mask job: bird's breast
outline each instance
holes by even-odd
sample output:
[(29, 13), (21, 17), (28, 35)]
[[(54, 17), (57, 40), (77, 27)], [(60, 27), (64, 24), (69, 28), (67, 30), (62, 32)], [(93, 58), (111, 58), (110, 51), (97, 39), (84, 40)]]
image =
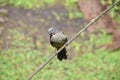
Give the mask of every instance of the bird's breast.
[(59, 48), (63, 46), (66, 42), (66, 38), (68, 38), (62, 33), (58, 33), (54, 35), (53, 34), (50, 40), (53, 47)]

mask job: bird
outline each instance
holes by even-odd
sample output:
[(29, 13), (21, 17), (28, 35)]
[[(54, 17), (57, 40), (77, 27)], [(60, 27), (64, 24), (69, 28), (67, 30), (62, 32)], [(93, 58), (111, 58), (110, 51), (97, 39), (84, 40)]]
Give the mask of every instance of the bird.
[[(48, 29), (48, 32), (50, 40), (50, 44), (58, 50), (68, 41), (67, 36), (62, 32), (57, 30), (56, 28), (52, 27)], [(67, 53), (66, 55), (67, 51), (66, 48), (63, 48), (57, 55), (58, 60), (62, 61), (64, 58), (66, 61), (67, 57)]]

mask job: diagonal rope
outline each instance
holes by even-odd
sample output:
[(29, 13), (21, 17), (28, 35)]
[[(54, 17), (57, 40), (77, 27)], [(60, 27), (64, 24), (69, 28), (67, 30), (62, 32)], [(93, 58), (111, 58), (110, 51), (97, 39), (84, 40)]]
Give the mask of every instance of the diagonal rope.
[(116, 5), (118, 5), (116, 4), (120, 2), (120, 0), (118, 0), (115, 2), (108, 8), (102, 12), (96, 17), (90, 21), (87, 25), (82, 28), (84, 29), (82, 29), (71, 38), (68, 42), (57, 51), (51, 55), (48, 59), (49, 60), (47, 60), (41, 65), (39, 65), (37, 69), (29, 76), (28, 77), (26, 80), (31, 80), (34, 75), (35, 75), (45, 67), (57, 54), (63, 49), (67, 46), (74, 40), (82, 33), (93, 24), (102, 16), (108, 12), (110, 10)]

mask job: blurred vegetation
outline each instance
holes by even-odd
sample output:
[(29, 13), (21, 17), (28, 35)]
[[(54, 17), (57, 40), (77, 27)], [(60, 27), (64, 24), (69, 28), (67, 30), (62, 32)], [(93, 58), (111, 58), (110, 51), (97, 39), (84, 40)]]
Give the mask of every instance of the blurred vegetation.
[[(70, 60), (59, 62), (56, 58), (52, 61), (40, 72), (34, 77), (33, 76), (33, 80), (120, 80), (120, 57), (119, 59), (120, 54), (120, 50), (113, 51), (109, 51), (102, 49), (104, 48), (99, 48), (99, 45), (104, 45), (110, 43), (111, 43), (111, 36), (106, 34), (104, 30), (103, 31), (102, 29), (101, 34), (97, 35), (97, 36), (93, 34), (89, 36), (89, 39), (83, 40), (81, 39), (85, 37), (83, 34), (82, 38), (78, 38), (78, 39), (68, 46), (68, 55), (73, 55), (75, 56), (70, 56)], [(40, 37), (42, 36), (39, 36), (39, 40), (36, 44), (38, 45), (39, 49), (34, 49), (36, 45), (34, 44), (33, 39), (29, 36), (27, 36), (20, 32), (19, 30), (15, 29), (10, 29), (8, 32), (9, 35), (7, 36), (10, 41), (11, 41), (10, 46), (10, 48), (2, 50), (0, 50), (0, 80), (25, 80), (27, 76), (31, 74), (36, 68), (46, 60), (47, 60), (49, 56), (50, 56), (54, 49), (49, 45), (51, 44), (43, 44), (44, 39)], [(56, 0), (1, 0), (0, 2), (2, 6), (7, 4), (12, 5), (19, 7), (24, 7), (22, 8), (28, 9), (42, 7), (49, 5), (51, 6), (57, 4), (55, 3), (60, 1)], [(61, 3), (64, 4), (69, 13), (68, 14), (68, 15), (70, 19), (74, 18), (78, 18), (82, 17), (82, 15), (79, 11), (76, 5), (77, 0), (65, 0)], [(111, 12), (113, 19), (117, 15), (116, 11), (119, 7), (116, 6)], [(120, 19), (119, 16), (117, 16), (117, 20), (119, 23)], [(69, 54), (71, 50), (72, 48), (72, 52), (73, 53)], [(44, 50), (43, 46), (45, 46)]]
[(68, 11), (68, 15), (70, 19), (77, 18), (82, 18), (83, 16), (83, 14), (78, 10), (80, 9), (76, 6), (77, 4), (77, 0), (65, 0), (64, 4), (66, 7)]
[[(118, 5), (113, 8), (110, 12), (111, 17), (115, 20), (120, 24), (120, 15), (119, 17), (120, 13), (120, 3), (118, 3)], [(104, 5), (110, 6), (112, 4), (117, 0), (111, 0), (105, 1), (107, 0), (101, 0), (101, 3)]]
[(55, 0), (5, 0), (4, 2), (5, 4), (9, 4), (17, 7), (22, 7), (28, 9), (35, 8), (42, 7), (49, 4), (49, 5), (53, 5), (55, 2)]

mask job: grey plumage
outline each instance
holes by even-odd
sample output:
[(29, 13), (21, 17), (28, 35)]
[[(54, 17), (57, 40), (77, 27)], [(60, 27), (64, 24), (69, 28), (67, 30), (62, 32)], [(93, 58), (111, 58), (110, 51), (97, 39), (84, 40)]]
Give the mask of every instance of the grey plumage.
[[(59, 49), (67, 42), (67, 38), (65, 34), (64, 36), (64, 33), (59, 31), (53, 27), (49, 29), (48, 32), (50, 36), (50, 44), (58, 50)], [(63, 59), (67, 59), (67, 55), (66, 54), (67, 52), (65, 47), (63, 50), (58, 53), (57, 57), (61, 62)]]

